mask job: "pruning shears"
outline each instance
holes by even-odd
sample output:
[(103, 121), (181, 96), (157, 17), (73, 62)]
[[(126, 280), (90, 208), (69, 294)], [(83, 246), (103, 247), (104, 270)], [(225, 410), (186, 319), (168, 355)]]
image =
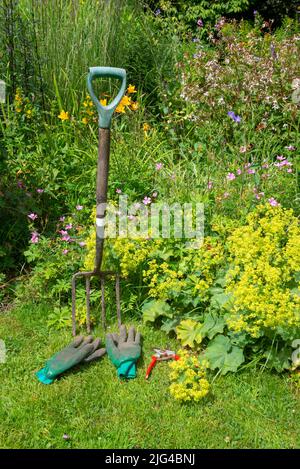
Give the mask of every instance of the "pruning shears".
[(175, 352), (170, 350), (164, 349), (159, 349), (155, 348), (153, 349), (155, 353), (152, 357), (150, 365), (148, 366), (146, 374), (145, 379), (148, 379), (152, 370), (158, 361), (177, 360), (180, 358)]

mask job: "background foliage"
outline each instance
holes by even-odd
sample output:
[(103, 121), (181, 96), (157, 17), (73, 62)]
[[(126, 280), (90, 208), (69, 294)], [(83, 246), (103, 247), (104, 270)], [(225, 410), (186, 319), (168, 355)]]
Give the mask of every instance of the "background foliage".
[[(195, 253), (187, 248), (184, 240), (170, 240), (166, 243), (117, 240), (107, 244), (106, 260), (124, 273), (122, 302), (123, 314), (160, 325), (165, 333), (176, 335), (183, 345), (199, 352), (221, 373), (236, 371), (245, 360), (282, 370), (290, 367), (291, 338), (267, 327), (257, 339), (245, 328), (239, 331), (230, 330), (226, 315), (230, 313), (225, 281), (231, 255), (229, 239), (247, 226), (248, 217), (259, 205), (280, 210), (291, 209), (286, 226), (299, 218), (299, 100), (300, 79), (299, 56), (299, 26), (294, 2), (266, 2), (263, 8), (251, 1), (205, 2), (69, 1), (2, 0), (0, 25), (1, 47), (0, 78), (7, 82), (7, 102), (1, 106), (0, 256), (1, 301), (34, 302), (46, 301), (54, 307), (48, 319), (48, 327), (65, 328), (70, 322), (70, 277), (93, 258), (94, 230), (90, 218), (94, 204), (97, 149), (97, 117), (84, 88), (88, 66), (108, 65), (126, 68), (130, 85), (134, 88), (127, 105), (114, 117), (109, 197), (117, 206), (119, 193), (126, 194), (131, 202), (152, 204), (162, 202), (202, 202), (205, 206), (205, 244)], [(288, 273), (291, 277), (285, 286), (288, 292), (297, 287), (299, 267), (295, 264)], [(106, 99), (116, 91), (108, 80), (98, 88), (99, 98)], [(98, 314), (99, 292), (96, 285), (92, 285), (93, 314)], [(79, 290), (79, 321), (84, 322), (84, 291)], [(113, 307), (108, 299), (108, 315), (113, 314)]]

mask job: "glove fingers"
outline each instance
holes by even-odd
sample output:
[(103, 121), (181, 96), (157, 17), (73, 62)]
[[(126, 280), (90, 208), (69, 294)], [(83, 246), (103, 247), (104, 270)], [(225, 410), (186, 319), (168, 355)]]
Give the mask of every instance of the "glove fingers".
[(111, 334), (107, 334), (106, 337), (106, 347), (107, 353), (109, 357), (112, 361), (114, 361), (119, 358), (119, 351), (113, 339), (113, 335)]
[(128, 337), (127, 342), (132, 342), (132, 344), (135, 340), (135, 330), (134, 326), (131, 326), (129, 329), (128, 333)]
[(113, 333), (112, 335), (114, 343), (115, 341), (116, 346), (118, 346), (119, 340), (119, 335), (116, 333)]
[(78, 364), (84, 360), (93, 350), (92, 344), (88, 344), (83, 347), (73, 349), (72, 353), (65, 355), (58, 356), (57, 358), (50, 361), (46, 363), (47, 368), (51, 371), (54, 376), (60, 374)]
[(84, 338), (84, 337), (80, 335), (80, 336), (75, 337), (74, 341), (71, 344), (72, 347), (77, 348), (82, 342)]
[(100, 348), (101, 343), (101, 339), (100, 338), (96, 338), (92, 343), (93, 348), (93, 352)]
[(71, 353), (73, 353), (75, 348), (75, 353), (76, 351), (78, 346), (81, 344), (83, 340), (83, 336), (77, 336), (72, 342), (62, 349), (54, 354), (53, 356), (48, 359), (46, 363), (49, 365), (58, 360), (63, 359), (67, 354), (67, 356)]
[(126, 327), (125, 325), (121, 325), (120, 328), (119, 340), (119, 344), (126, 342), (127, 334)]
[(138, 332), (136, 334), (134, 343), (139, 345), (141, 341), (141, 334), (142, 333)]
[(93, 336), (90, 335), (85, 338), (84, 339), (82, 343), (79, 347), (79, 349), (83, 348), (84, 347), (88, 344), (92, 343), (93, 341)]
[(95, 351), (86, 358), (85, 357), (84, 362), (88, 363), (95, 360), (100, 358), (106, 353), (106, 349), (104, 348), (100, 348)]

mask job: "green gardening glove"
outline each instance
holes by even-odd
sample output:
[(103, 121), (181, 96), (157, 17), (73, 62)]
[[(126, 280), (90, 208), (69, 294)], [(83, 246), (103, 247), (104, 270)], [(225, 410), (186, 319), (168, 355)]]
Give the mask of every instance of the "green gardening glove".
[(106, 352), (105, 348), (100, 348), (100, 339), (93, 340), (92, 336), (85, 337), (79, 336), (70, 344), (47, 361), (45, 367), (37, 372), (36, 375), (41, 382), (45, 384), (52, 384), (55, 378), (69, 369), (82, 362), (90, 362), (103, 356)]
[(140, 346), (141, 337), (140, 333), (136, 333), (134, 327), (130, 327), (127, 338), (126, 326), (122, 325), (120, 328), (120, 334), (107, 334), (106, 339), (106, 348), (108, 356), (117, 369), (118, 378), (136, 378), (136, 363), (141, 355), (141, 344)]

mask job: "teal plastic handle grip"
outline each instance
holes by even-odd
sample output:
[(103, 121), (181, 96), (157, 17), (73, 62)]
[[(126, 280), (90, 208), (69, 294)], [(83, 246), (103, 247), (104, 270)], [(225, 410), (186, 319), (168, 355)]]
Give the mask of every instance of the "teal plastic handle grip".
[[(110, 128), (112, 116), (116, 108), (124, 95), (126, 87), (126, 73), (125, 69), (109, 67), (90, 67), (89, 72), (87, 78), (87, 88), (90, 96), (97, 109), (99, 117), (99, 128)], [(93, 90), (92, 83), (93, 79), (100, 77), (107, 78), (114, 78), (119, 79), (122, 83), (119, 91), (117, 95), (111, 103), (104, 107), (99, 101)]]

